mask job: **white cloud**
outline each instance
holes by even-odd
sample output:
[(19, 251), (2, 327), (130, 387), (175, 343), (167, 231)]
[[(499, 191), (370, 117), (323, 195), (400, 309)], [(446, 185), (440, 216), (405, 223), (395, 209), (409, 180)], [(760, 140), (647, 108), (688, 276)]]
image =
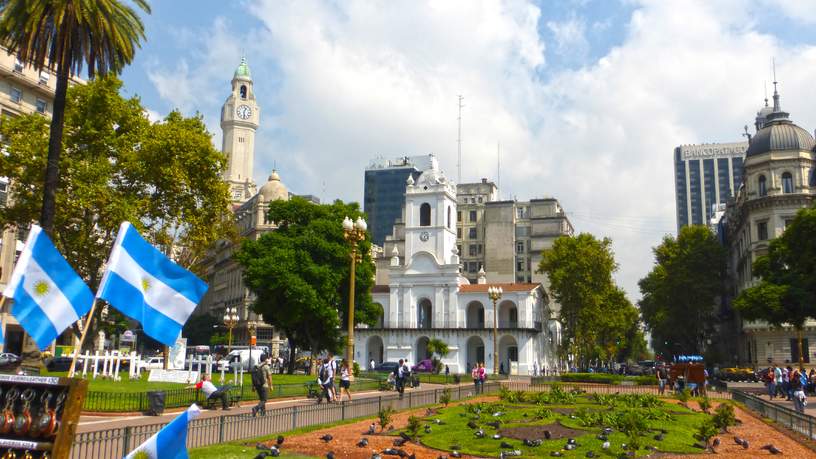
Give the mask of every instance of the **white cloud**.
[(553, 34), (557, 47), (557, 53), (564, 55), (576, 55), (580, 57), (586, 54), (589, 49), (589, 44), (586, 38), (586, 25), (585, 21), (577, 17), (572, 17), (569, 19), (561, 22), (547, 21), (547, 27)]
[[(250, 62), (274, 62), (275, 74), (268, 77), (252, 67), (263, 111), (256, 158), (256, 180), (262, 181), (275, 161), (287, 185), (296, 191), (361, 201), (364, 168), (372, 157), (435, 152), (449, 176), (455, 178), (457, 94), (464, 95), (463, 127), (464, 181), (495, 177), (496, 143), (501, 142), (503, 195), (526, 199), (550, 195), (559, 198), (578, 230), (612, 237), (621, 268), (618, 278), (633, 300), (639, 296), (635, 282), (651, 268), (651, 247), (675, 227), (672, 149), (682, 143), (740, 140), (741, 128), (760, 106), (770, 57), (776, 56), (784, 107), (808, 131), (816, 127), (816, 108), (806, 97), (816, 76), (816, 48), (802, 45), (786, 47), (776, 39), (753, 30), (757, 20), (745, 0), (726, 0), (721, 2), (644, 0), (636, 4), (624, 41), (595, 62), (576, 70), (554, 71), (545, 67), (545, 51), (581, 46), (586, 27), (581, 17), (575, 23), (547, 24), (558, 39), (547, 47), (538, 34), (541, 10), (525, 1), (399, 2), (283, 2), (267, 0), (249, 6), (265, 27), (251, 32)], [(181, 106), (215, 105), (214, 125), (239, 46), (217, 23), (195, 65), (180, 63), (169, 71), (154, 71), (151, 78), (164, 94)], [(219, 100), (210, 103), (204, 88)], [(173, 86), (180, 74), (185, 85)]]

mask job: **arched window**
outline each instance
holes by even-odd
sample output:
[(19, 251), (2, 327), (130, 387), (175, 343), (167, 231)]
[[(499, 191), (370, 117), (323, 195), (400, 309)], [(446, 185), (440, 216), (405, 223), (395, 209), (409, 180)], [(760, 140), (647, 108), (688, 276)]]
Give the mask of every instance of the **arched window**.
[(450, 206), (448, 206), (447, 211), (447, 228), (450, 229), (451, 227), (451, 210)]
[(766, 179), (764, 175), (760, 175), (758, 178), (758, 193), (760, 197), (768, 195), (767, 194), (767, 192)]
[(794, 189), (793, 185), (793, 181), (791, 173), (785, 171), (782, 175), (782, 183), (783, 193), (787, 194), (789, 193), (793, 193)]
[(811, 171), (809, 182), (809, 186), (813, 187), (816, 186), (816, 168), (812, 168)]
[(245, 85), (241, 85), (240, 90), (240, 95), (241, 99), (246, 99), (247, 97), (247, 88)]
[(431, 206), (427, 203), (423, 203), (420, 207), (420, 226), (431, 226)]

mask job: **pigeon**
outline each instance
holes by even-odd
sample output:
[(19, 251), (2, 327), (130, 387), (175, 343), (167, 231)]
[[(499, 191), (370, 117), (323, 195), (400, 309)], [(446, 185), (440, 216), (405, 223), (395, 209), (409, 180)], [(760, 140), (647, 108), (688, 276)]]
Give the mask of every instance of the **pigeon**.
[(550, 456), (555, 457), (561, 457), (564, 455), (559, 451), (552, 451), (550, 454)]
[(335, 459), (335, 456), (333, 452), (328, 452), (326, 455), (326, 459)]
[(431, 433), (431, 429), (430, 425), (425, 425), (424, 428), (425, 433)]
[(497, 420), (498, 421), (488, 422), (485, 424), (496, 429), (498, 429), (501, 423), (501, 422)]
[(457, 451), (455, 450), (451, 452), (451, 457), (456, 458), (461, 458), (461, 454)]
[(320, 439), (327, 443), (333, 439), (333, 436), (330, 434), (326, 434), (322, 436), (321, 435)]
[(628, 446), (626, 443), (622, 443), (624, 444), (621, 444), (621, 448), (624, 450), (626, 450)]
[(368, 429), (368, 434), (374, 434), (376, 430), (376, 426), (375, 423), (371, 423)]
[(495, 434), (491, 437), (495, 440), (498, 440), (502, 438), (503, 437), (499, 434)]
[(524, 439), (523, 442), (526, 446), (533, 447), (537, 447), (541, 445), (542, 441), (539, 439), (532, 440), (528, 439)]
[(274, 457), (278, 457), (280, 456), (280, 452), (278, 448), (274, 447), (270, 450), (269, 455), (269, 456)]
[(598, 434), (596, 438), (599, 440), (604, 441), (608, 440), (608, 436), (603, 434)]
[(500, 448), (508, 449), (514, 447), (508, 443), (504, 441), (502, 441), (500, 445)]
[(399, 451), (395, 449), (391, 448), (386, 448), (386, 449), (382, 451), (382, 454), (388, 455), (399, 456)]
[(254, 459), (263, 459), (269, 456), (269, 453), (265, 451), (262, 451), (256, 455)]
[(495, 417), (499, 417), (505, 414), (501, 412), (495, 412), (497, 413), (493, 413), (494, 418)]
[(739, 437), (735, 436), (734, 439), (735, 443), (738, 445), (742, 445), (743, 441), (744, 440)]
[(549, 430), (545, 430), (543, 433), (545, 438), (548, 440), (551, 439), (551, 432)]
[(577, 444), (575, 439), (573, 438), (568, 438), (567, 443), (569, 444), (573, 444), (573, 445)]
[(746, 439), (742, 441), (742, 445), (744, 449), (748, 449), (749, 447), (749, 441)]
[(664, 434), (661, 433), (656, 435), (653, 438), (658, 441), (663, 441), (665, 437)]
[(602, 443), (601, 447), (605, 450), (609, 449), (611, 445), (609, 441), (606, 441)]
[(276, 445), (280, 447), (284, 442), (284, 437), (279, 435), (276, 440)]
[(521, 456), (522, 454), (520, 450), (513, 450), (509, 451), (502, 451), (500, 454), (500, 458), (502, 459), (506, 457), (508, 457)]
[(774, 446), (772, 444), (769, 449), (770, 452), (775, 455), (780, 454), (783, 452)]
[(712, 441), (712, 446), (715, 447), (716, 447), (720, 446), (721, 442), (720, 438), (714, 438), (713, 443)]
[(590, 458), (594, 458), (596, 456), (594, 452), (592, 451), (588, 451), (585, 456), (585, 457)]
[(485, 435), (484, 431), (480, 429), (473, 434), (478, 438), (483, 438)]
[(566, 450), (570, 451), (576, 448), (577, 447), (573, 444), (566, 444), (564, 448)]
[(466, 426), (472, 429), (478, 429), (478, 424), (477, 424), (473, 421), (469, 421)]
[(362, 438), (361, 440), (357, 442), (357, 446), (361, 448), (368, 446), (368, 439), (366, 438)]
[(608, 427), (603, 429), (603, 433), (606, 435), (610, 435), (613, 431), (613, 429)]
[(398, 438), (393, 441), (393, 445), (399, 447), (399, 446), (403, 446), (407, 441), (406, 439), (402, 438)]
[(433, 422), (438, 425), (439, 425), (443, 424), (441, 420), (439, 419), (434, 419)]

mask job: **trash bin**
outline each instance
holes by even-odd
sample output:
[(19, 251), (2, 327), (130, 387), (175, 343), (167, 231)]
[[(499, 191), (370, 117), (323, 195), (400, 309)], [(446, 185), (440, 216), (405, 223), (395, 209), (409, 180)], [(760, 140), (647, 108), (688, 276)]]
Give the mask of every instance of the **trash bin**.
[(147, 413), (149, 415), (158, 416), (162, 414), (164, 410), (165, 406), (165, 391), (147, 391), (148, 406)]
[(420, 381), (418, 376), (413, 376), (412, 379), (412, 387), (416, 388), (420, 387)]

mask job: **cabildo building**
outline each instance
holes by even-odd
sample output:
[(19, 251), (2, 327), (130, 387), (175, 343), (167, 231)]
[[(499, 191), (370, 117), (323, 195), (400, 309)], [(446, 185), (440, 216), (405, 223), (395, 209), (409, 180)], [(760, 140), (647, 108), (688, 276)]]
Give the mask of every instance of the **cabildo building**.
[[(530, 374), (535, 368), (557, 371), (559, 364), (557, 350), (561, 337), (555, 306), (549, 301), (543, 286), (538, 283), (491, 283), (482, 270), (476, 283), (472, 284), (460, 274), (460, 262), (457, 244), (457, 204), (456, 187), (435, 167), (423, 172), (416, 181), (408, 176), (403, 216), (404, 230), (404, 253), (393, 247), (387, 269), (387, 277), (378, 272), (378, 279), (388, 278), (387, 284), (374, 286), (372, 300), (382, 306), (384, 313), (379, 323), (373, 327), (358, 327), (355, 332), (355, 361), (393, 362), (403, 359), (415, 363), (428, 357), (427, 344), (430, 339), (438, 338), (448, 344), (450, 353), (441, 360), (454, 373), (466, 373), (476, 362), (484, 362), (489, 372), (494, 370), (494, 354), (498, 353), (498, 366), (507, 373)], [(502, 296), (494, 302), (488, 295), (488, 287), (502, 287)], [(494, 346), (494, 321), (497, 333)]]

